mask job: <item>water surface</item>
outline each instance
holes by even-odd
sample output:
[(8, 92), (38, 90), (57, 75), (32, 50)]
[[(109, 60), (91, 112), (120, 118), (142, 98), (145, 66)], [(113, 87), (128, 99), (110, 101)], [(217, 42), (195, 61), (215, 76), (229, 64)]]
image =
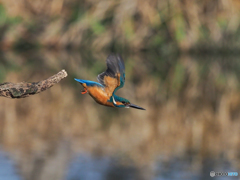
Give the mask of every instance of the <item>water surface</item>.
[[(68, 73), (68, 77), (47, 91), (24, 99), (13, 100), (5, 98), (0, 98), (0, 143), (2, 147), (0, 157), (0, 179), (53, 180), (65, 179), (69, 180), (132, 179), (159, 179), (163, 180), (178, 179), (211, 179), (210, 171), (234, 171), (239, 172), (239, 135), (240, 131), (239, 56), (187, 55), (167, 55), (163, 56), (153, 53), (123, 54), (126, 66), (126, 84), (117, 94), (128, 99), (133, 103), (146, 108), (146, 112), (133, 109), (117, 109), (100, 106), (89, 96), (80, 94), (82, 87), (72, 79), (75, 78), (95, 80), (97, 75), (106, 69), (105, 60), (107, 53), (71, 52), (59, 52), (37, 51), (20, 53), (6, 52), (1, 54), (0, 69), (0, 82), (6, 82), (37, 81), (45, 79), (64, 68)], [(213, 179), (227, 179), (227, 177), (216, 177)]]

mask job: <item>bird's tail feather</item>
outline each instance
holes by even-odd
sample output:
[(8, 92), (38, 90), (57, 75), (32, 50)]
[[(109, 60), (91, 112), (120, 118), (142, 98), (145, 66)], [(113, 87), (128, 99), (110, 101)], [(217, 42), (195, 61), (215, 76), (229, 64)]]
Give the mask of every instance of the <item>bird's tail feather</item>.
[(85, 80), (74, 78), (74, 80), (82, 84), (85, 83)]

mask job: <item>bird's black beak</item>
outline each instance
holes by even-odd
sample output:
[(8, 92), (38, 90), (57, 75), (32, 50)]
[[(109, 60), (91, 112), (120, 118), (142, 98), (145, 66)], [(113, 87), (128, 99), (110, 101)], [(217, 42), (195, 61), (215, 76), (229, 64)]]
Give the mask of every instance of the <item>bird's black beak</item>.
[(134, 108), (142, 110), (147, 110), (139, 106), (132, 104), (128, 104), (128, 107)]

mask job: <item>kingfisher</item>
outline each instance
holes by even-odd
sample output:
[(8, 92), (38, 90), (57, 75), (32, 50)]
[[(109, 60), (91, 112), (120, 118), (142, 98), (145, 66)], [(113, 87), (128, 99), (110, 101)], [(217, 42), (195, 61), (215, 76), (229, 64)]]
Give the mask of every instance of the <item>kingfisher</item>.
[(119, 54), (110, 54), (107, 58), (106, 62), (107, 66), (107, 70), (98, 75), (97, 80), (98, 78), (98, 82), (90, 81), (89, 80), (75, 79), (78, 82), (82, 85), (84, 89), (81, 93), (82, 94), (90, 93), (88, 94), (99, 104), (111, 107), (124, 108), (129, 108), (129, 107), (138, 109), (142, 110), (146, 110), (145, 109), (141, 107), (134, 104), (130, 103), (130, 101), (122, 97), (120, 97), (115, 94), (117, 90), (123, 87), (125, 82), (125, 67), (124, 62), (122, 58)]

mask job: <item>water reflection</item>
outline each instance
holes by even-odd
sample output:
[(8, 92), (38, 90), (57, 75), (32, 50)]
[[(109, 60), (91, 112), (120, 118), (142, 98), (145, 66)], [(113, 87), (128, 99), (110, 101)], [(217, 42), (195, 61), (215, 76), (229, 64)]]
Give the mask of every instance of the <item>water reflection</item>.
[[(115, 157), (105, 156), (94, 156), (90, 154), (84, 153), (79, 154), (75, 154), (71, 159), (69, 164), (66, 168), (66, 175), (64, 179), (69, 180), (133, 180), (137, 179), (140, 180), (149, 179), (156, 180), (161, 179), (161, 180), (184, 179), (199, 179), (209, 180), (213, 178), (209, 176), (210, 171), (208, 170), (213, 170), (221, 172), (237, 172), (237, 169), (233, 167), (229, 161), (222, 159), (215, 160), (210, 158), (202, 161), (197, 160), (197, 157), (193, 156), (177, 158), (173, 158), (167, 161), (163, 158), (159, 158), (153, 162), (153, 165), (149, 167), (143, 167), (141, 168), (133, 165), (127, 164), (123, 164), (119, 159)], [(15, 164), (12, 160), (8, 158), (7, 154), (1, 150), (0, 155), (0, 180), (20, 180), (22, 179), (17, 172)], [(214, 179), (220, 180), (229, 179), (229, 177), (214, 177)], [(39, 177), (32, 177), (32, 179), (39, 179)], [(238, 177), (231, 177), (231, 179), (238, 179)]]
[[(173, 179), (179, 177), (183, 179), (208, 179), (210, 170), (228, 170), (232, 171), (239, 170), (240, 98), (239, 91), (239, 57), (203, 57), (187, 55), (162, 57), (152, 53), (148, 54), (124, 55), (126, 66), (126, 86), (118, 92), (120, 96), (128, 98), (134, 103), (146, 108), (145, 112), (134, 110), (108, 108), (97, 104), (89, 97), (80, 94), (81, 88), (73, 79), (75, 77), (92, 80), (96, 80), (96, 75), (105, 69), (105, 59), (108, 53), (104, 54), (65, 52), (31, 52), (19, 54), (12, 52), (1, 53), (0, 68), (0, 81), (5, 82), (37, 81), (48, 77), (62, 69), (66, 69), (69, 76), (59, 84), (43, 93), (25, 99), (13, 100), (5, 98), (0, 98), (0, 142), (4, 149), (15, 160), (20, 173), (25, 180), (65, 179), (89, 179), (93, 178), (100, 179)], [(217, 163), (220, 167), (210, 163), (223, 159), (229, 163)], [(72, 156), (76, 157), (76, 153), (78, 156), (71, 162)]]
[(16, 169), (15, 164), (16, 166), (15, 162), (8, 157), (7, 153), (3, 152), (4, 151), (0, 151), (0, 180), (22, 180), (22, 179), (19, 175)]
[[(121, 164), (116, 158), (110, 157), (98, 157), (85, 154), (81, 154), (72, 160), (67, 173), (66, 179), (69, 180), (133, 180), (139, 180), (143, 179), (154, 180), (158, 180), (189, 179), (209, 180), (213, 178), (210, 175), (210, 169), (220, 172), (227, 172), (238, 171), (232, 167), (231, 163), (225, 160), (221, 159), (215, 160), (210, 158), (205, 160), (200, 163), (195, 161), (193, 156), (177, 158), (173, 158), (167, 161), (160, 158), (154, 162), (152, 167), (148, 167), (140, 168), (136, 166), (126, 165)], [(221, 180), (227, 179), (230, 177), (214, 177), (214, 179)], [(238, 177), (231, 177), (231, 179), (238, 179)], [(196, 166), (199, 163), (200, 167)]]
[(73, 160), (69, 168), (68, 173), (66, 179), (69, 180), (75, 180), (80, 179), (85, 180), (104, 180), (102, 179), (109, 180), (115, 180), (124, 179), (128, 180), (132, 179), (136, 179), (137, 175), (138, 175), (137, 168), (133, 166), (124, 166), (120, 164), (118, 164), (119, 162), (109, 157), (93, 157), (89, 155), (83, 154), (79, 156), (74, 160)]

